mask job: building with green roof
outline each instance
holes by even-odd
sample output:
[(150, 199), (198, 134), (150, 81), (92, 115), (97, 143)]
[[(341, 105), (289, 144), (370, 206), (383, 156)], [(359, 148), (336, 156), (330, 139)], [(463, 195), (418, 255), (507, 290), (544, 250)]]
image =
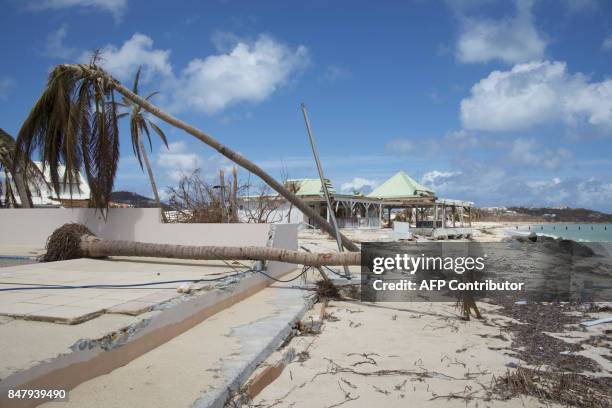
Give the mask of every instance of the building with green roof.
[(372, 198), (397, 200), (418, 198), (425, 197), (430, 197), (435, 199), (435, 192), (431, 189), (419, 183), (409, 176), (403, 171), (399, 171), (366, 196)]
[[(306, 178), (304, 179), (293, 179), (287, 180), (285, 184), (290, 187), (291, 190), (294, 191), (296, 195), (300, 197), (317, 196), (324, 196), (323, 187), (320, 179), (312, 179)], [(330, 180), (326, 178), (325, 182), (329, 193), (331, 194), (335, 194), (335, 190)]]
[[(285, 182), (286, 187), (300, 198), (322, 217), (330, 219), (329, 209), (333, 212), (340, 228), (381, 228), (384, 224), (393, 226), (396, 221), (405, 221), (415, 233), (434, 237), (463, 236), (471, 236), (471, 212), (472, 202), (438, 198), (434, 190), (419, 183), (403, 171), (399, 171), (367, 195), (337, 193), (329, 179), (324, 180), (331, 197), (331, 210), (327, 206), (321, 181), (317, 178), (291, 179)], [(263, 206), (256, 202), (263, 198), (275, 201), (273, 216), (265, 219), (277, 219), (292, 223), (304, 223), (312, 226), (315, 222), (277, 194), (266, 197), (258, 196), (243, 197), (242, 211), (250, 206), (256, 209), (270, 209), (272, 206)]]

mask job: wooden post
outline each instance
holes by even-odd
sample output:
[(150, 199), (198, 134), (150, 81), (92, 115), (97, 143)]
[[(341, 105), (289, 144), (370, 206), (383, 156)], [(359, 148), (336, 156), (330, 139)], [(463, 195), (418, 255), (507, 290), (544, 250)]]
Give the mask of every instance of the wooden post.
[(225, 183), (224, 170), (220, 168), (219, 173), (219, 180), (220, 182), (219, 187), (220, 195), (219, 193), (221, 212), (221, 221), (222, 223), (226, 222), (226, 216), (225, 195)]
[(446, 205), (444, 204), (442, 204), (442, 228), (446, 228)]
[(232, 178), (231, 201), (231, 206), (232, 214), (231, 218), (232, 218), (231, 222), (239, 222), (238, 209), (238, 201), (237, 197), (238, 191), (238, 180), (237, 171), (236, 167), (232, 167)]
[(433, 223), (433, 227), (436, 228), (437, 228), (438, 214), (438, 206), (435, 202), (434, 205), (434, 210)]

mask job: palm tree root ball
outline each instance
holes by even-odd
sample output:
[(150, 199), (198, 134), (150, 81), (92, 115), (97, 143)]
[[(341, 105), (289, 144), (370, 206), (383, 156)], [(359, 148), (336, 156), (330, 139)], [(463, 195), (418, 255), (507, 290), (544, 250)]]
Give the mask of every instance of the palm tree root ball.
[(86, 226), (76, 223), (69, 223), (62, 226), (54, 231), (47, 241), (46, 246), (46, 254), (41, 257), (41, 262), (50, 262), (82, 258), (84, 255), (81, 249), (81, 237), (84, 235), (94, 235)]

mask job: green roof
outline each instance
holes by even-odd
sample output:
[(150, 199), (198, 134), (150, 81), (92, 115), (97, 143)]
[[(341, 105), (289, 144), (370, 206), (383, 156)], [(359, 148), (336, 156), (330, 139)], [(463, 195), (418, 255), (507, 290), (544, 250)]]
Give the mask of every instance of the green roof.
[[(320, 196), (324, 195), (320, 179), (296, 179), (292, 180), (288, 180), (287, 183), (295, 183), (298, 187), (296, 194), (298, 196)], [(328, 190), (331, 194), (335, 193), (335, 190), (330, 181), (326, 178), (326, 183)]]
[(418, 197), (424, 195), (435, 195), (434, 191), (417, 182), (405, 173), (401, 171), (394, 175), (370, 193), (367, 197), (374, 198), (403, 198)]

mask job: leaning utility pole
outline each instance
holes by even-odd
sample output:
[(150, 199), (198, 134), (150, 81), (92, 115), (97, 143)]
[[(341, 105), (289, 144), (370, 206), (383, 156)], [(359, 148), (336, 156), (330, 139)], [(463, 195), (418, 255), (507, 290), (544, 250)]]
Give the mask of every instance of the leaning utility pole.
[[(319, 157), (318, 152), (308, 116), (306, 110), (305, 104), (301, 103), (301, 108), (304, 118), (306, 127), (310, 142), (320, 179), (327, 205), (327, 211), (330, 218), (334, 233), (337, 243), (339, 252), (343, 252), (342, 240), (335, 215), (332, 207), (331, 200), (323, 170)], [(351, 275), (350, 271), (347, 265), (344, 265), (345, 276), (350, 279)]]

